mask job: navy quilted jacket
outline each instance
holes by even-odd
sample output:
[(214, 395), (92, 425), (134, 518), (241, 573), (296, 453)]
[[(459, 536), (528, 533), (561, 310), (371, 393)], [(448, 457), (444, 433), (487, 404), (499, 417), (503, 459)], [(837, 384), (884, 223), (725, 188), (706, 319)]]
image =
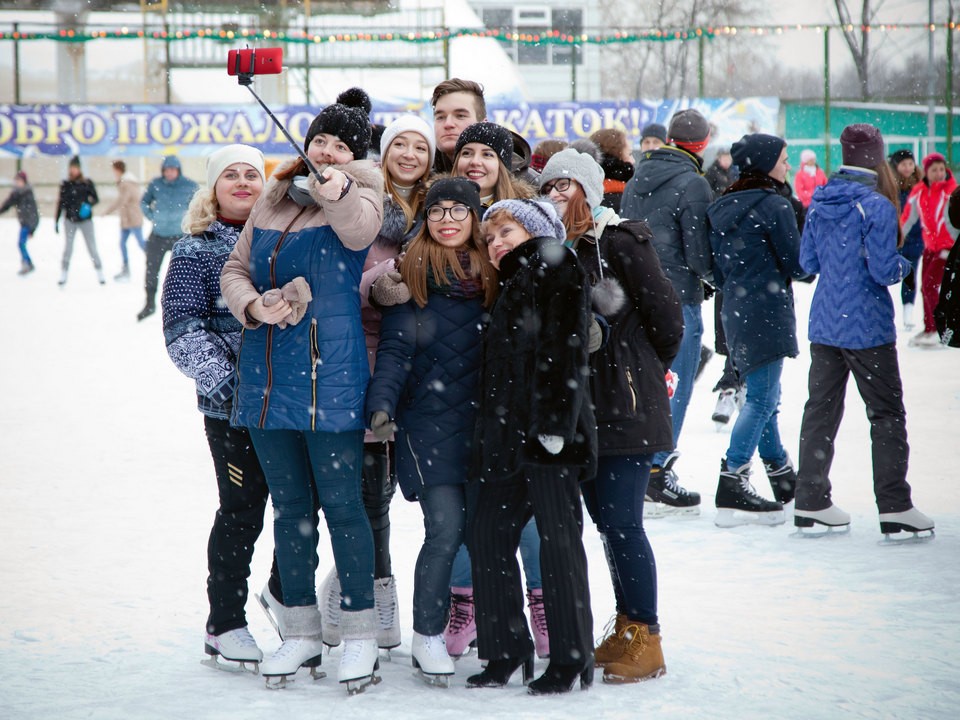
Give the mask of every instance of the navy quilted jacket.
[(416, 500), (420, 487), (464, 483), (472, 463), (472, 443), (476, 421), (484, 310), (481, 297), (454, 297), (441, 292), (429, 292), (426, 306), (421, 308), (413, 301), (384, 309), (374, 374), (368, 389), (366, 404), (367, 420), (377, 411), (385, 411), (397, 422), (396, 463), (402, 492), (408, 500)]
[(801, 241), (800, 262), (805, 271), (819, 276), (810, 312), (808, 337), (811, 342), (850, 349), (865, 349), (894, 343), (896, 339), (893, 303), (887, 286), (899, 283), (911, 270), (910, 262), (898, 254), (897, 243), (898, 218), (893, 204), (876, 191), (876, 175), (843, 166), (824, 186), (817, 188), (807, 214)]

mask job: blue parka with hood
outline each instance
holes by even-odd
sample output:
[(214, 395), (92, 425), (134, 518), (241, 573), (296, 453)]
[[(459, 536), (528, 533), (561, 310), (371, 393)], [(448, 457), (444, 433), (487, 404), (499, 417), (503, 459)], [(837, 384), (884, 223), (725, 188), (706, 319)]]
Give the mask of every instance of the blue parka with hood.
[(896, 337), (893, 303), (887, 286), (899, 283), (911, 270), (910, 262), (898, 253), (898, 217), (893, 203), (877, 191), (877, 175), (871, 171), (843, 166), (825, 185), (817, 188), (807, 214), (801, 241), (800, 261), (804, 270), (819, 277), (810, 312), (808, 337), (810, 342), (850, 349), (865, 349), (895, 343)]
[(181, 222), (198, 187), (197, 183), (183, 176), (180, 161), (176, 156), (167, 156), (163, 161), (161, 169), (176, 168), (179, 174), (175, 180), (169, 181), (161, 175), (150, 182), (140, 201), (141, 208), (145, 216), (153, 225), (153, 234), (162, 237), (182, 237)]

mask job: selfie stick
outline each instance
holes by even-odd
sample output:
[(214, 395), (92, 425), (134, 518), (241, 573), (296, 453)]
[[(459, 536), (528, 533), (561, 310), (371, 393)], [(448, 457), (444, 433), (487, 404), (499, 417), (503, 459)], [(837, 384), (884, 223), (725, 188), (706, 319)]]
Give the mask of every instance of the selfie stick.
[[(235, 69), (239, 84), (246, 87), (283, 134), (306, 165), (308, 169), (320, 184), (326, 183), (326, 179), (322, 177), (307, 156), (287, 130), (252, 88), (254, 72), (241, 72), (241, 55), (237, 53), (235, 61)], [(254, 67), (254, 59), (251, 55), (250, 64), (251, 71)]]

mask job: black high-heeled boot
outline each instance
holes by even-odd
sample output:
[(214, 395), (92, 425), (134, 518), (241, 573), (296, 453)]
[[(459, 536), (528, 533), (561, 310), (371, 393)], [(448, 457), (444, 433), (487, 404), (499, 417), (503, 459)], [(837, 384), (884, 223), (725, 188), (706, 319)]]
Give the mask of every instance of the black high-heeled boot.
[(509, 658), (489, 661), (482, 673), (468, 677), (466, 683), (468, 688), (491, 687), (501, 687), (505, 686), (513, 674), (518, 668), (522, 668), (522, 676), (523, 684), (527, 685), (533, 673), (534, 662), (532, 655), (524, 658)]
[(581, 691), (588, 688), (593, 684), (594, 664), (592, 660), (585, 666), (581, 664), (562, 664), (550, 662), (544, 674), (539, 678), (529, 683), (528, 693), (533, 695), (558, 694), (569, 692), (573, 689), (574, 683), (579, 675)]

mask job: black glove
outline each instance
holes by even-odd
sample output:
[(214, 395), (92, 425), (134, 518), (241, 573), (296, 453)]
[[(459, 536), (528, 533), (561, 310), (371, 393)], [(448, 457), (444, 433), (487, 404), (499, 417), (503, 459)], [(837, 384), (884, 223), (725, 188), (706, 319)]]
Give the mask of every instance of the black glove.
[(716, 293), (716, 288), (712, 285), (704, 281), (701, 281), (702, 287), (703, 287), (704, 299), (707, 300), (711, 299)]

